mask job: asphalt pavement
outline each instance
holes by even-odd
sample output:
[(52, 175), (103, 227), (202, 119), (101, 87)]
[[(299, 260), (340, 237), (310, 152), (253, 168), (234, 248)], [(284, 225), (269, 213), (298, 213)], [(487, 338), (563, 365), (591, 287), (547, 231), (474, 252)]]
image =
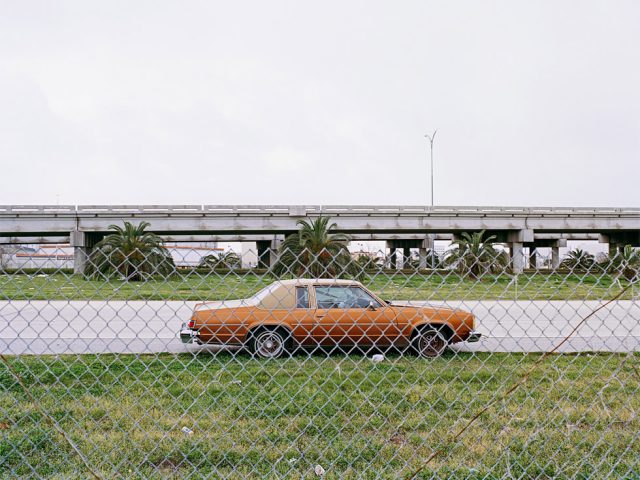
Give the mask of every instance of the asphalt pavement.
[[(211, 347), (182, 344), (177, 335), (183, 321), (188, 320), (195, 302), (172, 301), (4, 301), (0, 302), (0, 352), (12, 355), (21, 354), (142, 353), (212, 351)], [(437, 304), (474, 312), (478, 320), (477, 331), (483, 334), (481, 341), (471, 344), (458, 344), (453, 348), (463, 351), (535, 352), (550, 350), (563, 340), (582, 320), (604, 303), (597, 301), (452, 301)], [(616, 301), (596, 313), (580, 326), (560, 348), (560, 352), (601, 351), (613, 351), (617, 352), (640, 351), (640, 301)]]

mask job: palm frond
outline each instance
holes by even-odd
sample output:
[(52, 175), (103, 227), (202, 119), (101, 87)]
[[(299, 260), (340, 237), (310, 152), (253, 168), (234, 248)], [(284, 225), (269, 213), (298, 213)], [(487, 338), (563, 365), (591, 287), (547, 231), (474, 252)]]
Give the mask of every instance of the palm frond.
[(117, 274), (131, 281), (141, 280), (143, 276), (156, 273), (166, 275), (175, 271), (175, 265), (170, 253), (164, 246), (160, 237), (153, 233), (145, 230), (151, 225), (143, 221), (137, 226), (125, 221), (124, 228), (117, 225), (110, 225), (109, 229), (113, 231), (96, 244), (90, 256), (86, 270), (86, 275), (109, 277)]
[(290, 235), (283, 242), (278, 252), (278, 260), (272, 269), (276, 275), (292, 275), (298, 277), (325, 278), (333, 278), (343, 276), (358, 276), (362, 269), (358, 268), (348, 249), (349, 236), (335, 231), (338, 226), (334, 223), (330, 223), (330, 218), (321, 216), (314, 220), (300, 220), (297, 224), (299, 228), (298, 232)]

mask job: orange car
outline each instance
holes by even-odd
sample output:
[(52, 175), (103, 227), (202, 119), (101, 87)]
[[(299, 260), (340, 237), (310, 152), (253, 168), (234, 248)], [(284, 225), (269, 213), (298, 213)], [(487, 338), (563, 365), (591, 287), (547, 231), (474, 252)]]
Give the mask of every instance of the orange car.
[(441, 307), (421, 307), (395, 304), (382, 300), (357, 281), (325, 279), (298, 279), (274, 282), (249, 299), (198, 303), (189, 322), (183, 325), (179, 335), (183, 342), (187, 343), (247, 346), (258, 357), (276, 358), (298, 346), (364, 346), (405, 348), (411, 346), (421, 357), (438, 357), (450, 343), (478, 341), (481, 335), (473, 332), (476, 317), (468, 312)]

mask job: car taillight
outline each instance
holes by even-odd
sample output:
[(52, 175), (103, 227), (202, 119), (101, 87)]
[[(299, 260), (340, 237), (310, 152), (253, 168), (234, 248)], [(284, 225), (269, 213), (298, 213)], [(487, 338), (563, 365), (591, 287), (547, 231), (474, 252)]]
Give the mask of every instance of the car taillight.
[(187, 322), (187, 327), (190, 328), (194, 328), (195, 326), (195, 321), (194, 319), (190, 319), (188, 323)]

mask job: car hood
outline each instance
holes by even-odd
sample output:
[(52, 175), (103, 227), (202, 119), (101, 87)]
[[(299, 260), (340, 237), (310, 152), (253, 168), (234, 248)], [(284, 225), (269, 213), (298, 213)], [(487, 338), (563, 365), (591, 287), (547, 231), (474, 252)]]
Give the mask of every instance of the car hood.
[(391, 301), (391, 306), (396, 307), (406, 308), (410, 308), (418, 310), (427, 309), (431, 311), (435, 311), (442, 314), (453, 314), (459, 312), (469, 313), (459, 308), (453, 308), (441, 305), (436, 305), (425, 302), (421, 302), (417, 305), (415, 302), (407, 301)]

